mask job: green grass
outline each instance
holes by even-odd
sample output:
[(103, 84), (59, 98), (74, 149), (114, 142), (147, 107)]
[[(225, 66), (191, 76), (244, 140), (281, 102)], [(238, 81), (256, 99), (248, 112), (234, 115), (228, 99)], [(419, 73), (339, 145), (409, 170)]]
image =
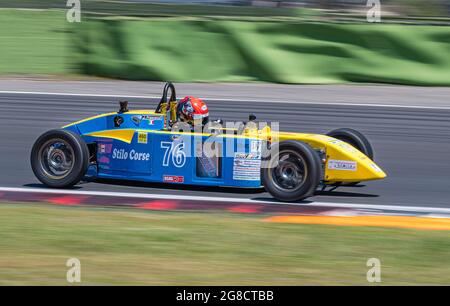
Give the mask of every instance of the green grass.
[(82, 268), (82, 284), (213, 285), (284, 285), (349, 284), (366, 285), (367, 258), (378, 257), (382, 264), (382, 284), (450, 284), (450, 237), (449, 232), (382, 229), (280, 224), (263, 222), (260, 216), (225, 214), (150, 212), (134, 210), (112, 210), (88, 208), (55, 207), (43, 205), (24, 205), (2, 204), (0, 208), (0, 285), (50, 284), (65, 285), (67, 258), (76, 257), (80, 259)]
[(70, 46), (70, 40), (75, 38), (70, 35), (69, 27), (70, 25), (66, 20), (65, 11), (41, 11), (19, 10), (6, 10), (0, 9), (0, 74), (67, 74), (72, 72), (71, 61), (73, 56)]

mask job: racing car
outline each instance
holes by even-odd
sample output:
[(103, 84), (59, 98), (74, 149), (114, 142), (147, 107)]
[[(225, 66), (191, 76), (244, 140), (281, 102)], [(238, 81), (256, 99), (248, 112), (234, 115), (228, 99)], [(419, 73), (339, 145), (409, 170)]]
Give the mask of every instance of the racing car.
[[(324, 135), (273, 131), (269, 126), (259, 127), (255, 122), (256, 117), (250, 114), (248, 122), (233, 128), (225, 128), (218, 124), (199, 130), (182, 130), (175, 128), (177, 124), (176, 110), (181, 102), (177, 100), (175, 86), (171, 83), (166, 83), (161, 99), (155, 110), (128, 110), (128, 101), (121, 101), (118, 111), (98, 115), (69, 124), (59, 129), (51, 130), (40, 136), (33, 145), (31, 156), (31, 167), (36, 177), (46, 186), (56, 188), (66, 188), (77, 184), (85, 177), (160, 183), (247, 188), (264, 188), (276, 199), (282, 201), (300, 201), (313, 195), (318, 188), (354, 185), (362, 181), (385, 179), (386, 174), (374, 161), (373, 149), (366, 137), (358, 131), (347, 128), (336, 129)], [(208, 148), (215, 154), (203, 150), (208, 143)]]

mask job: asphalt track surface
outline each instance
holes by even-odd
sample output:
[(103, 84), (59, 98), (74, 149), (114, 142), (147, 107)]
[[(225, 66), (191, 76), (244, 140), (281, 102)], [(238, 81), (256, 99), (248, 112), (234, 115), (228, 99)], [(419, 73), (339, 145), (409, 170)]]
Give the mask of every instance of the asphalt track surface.
[[(246, 120), (249, 113), (254, 113), (260, 121), (279, 121), (281, 131), (323, 133), (334, 128), (347, 127), (358, 129), (369, 138), (375, 150), (375, 161), (388, 173), (388, 178), (381, 181), (367, 182), (357, 187), (343, 187), (331, 192), (320, 192), (303, 204), (307, 205), (313, 202), (356, 203), (363, 204), (450, 207), (450, 109), (409, 108), (384, 106), (380, 107), (371, 106), (279, 103), (258, 103), (238, 100), (234, 101), (206, 100), (210, 109), (211, 117), (235, 121)], [(95, 114), (117, 110), (119, 100), (127, 97), (108, 97), (11, 93), (0, 93), (0, 187), (43, 187), (33, 175), (29, 162), (29, 154), (34, 141), (43, 132)], [(207, 188), (173, 185), (123, 183), (117, 184), (110, 182), (90, 182), (78, 185), (75, 189), (86, 191), (104, 191), (220, 197), (232, 198), (271, 199), (270, 195), (262, 191), (224, 188)], [(130, 109), (155, 108), (157, 99), (130, 98)]]

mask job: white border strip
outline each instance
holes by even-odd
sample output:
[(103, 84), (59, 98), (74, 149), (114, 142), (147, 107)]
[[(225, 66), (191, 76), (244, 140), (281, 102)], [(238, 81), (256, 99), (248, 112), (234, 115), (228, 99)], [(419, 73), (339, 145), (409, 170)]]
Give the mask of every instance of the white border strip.
[(86, 191), (77, 191), (65, 189), (16, 188), (14, 187), (0, 187), (0, 192), (12, 192), (35, 193), (60, 194), (97, 196), (122, 197), (132, 198), (153, 199), (180, 200), (201, 201), (236, 203), (268, 204), (283, 205), (290, 205), (310, 207), (327, 207), (338, 208), (361, 209), (370, 209), (391, 211), (414, 212), (445, 214), (450, 214), (450, 208), (429, 207), (389, 205), (361, 204), (345, 203), (319, 202), (314, 202), (305, 204), (297, 203), (287, 203), (272, 201), (267, 201), (250, 199), (219, 197), (191, 196), (185, 195), (157, 194), (140, 193), (118, 192)]
[[(427, 106), (409, 105), (387, 104), (383, 104), (340, 102), (306, 102), (302, 101), (268, 100), (246, 99), (234, 98), (236, 99), (220, 98), (214, 98), (202, 97), (203, 99), (211, 101), (244, 102), (251, 103), (277, 103), (294, 104), (317, 105), (347, 106), (370, 107), (398, 108), (417, 109), (437, 109), (450, 110), (450, 106)], [(99, 94), (77, 93), (48, 92), (17, 91), (0, 91), (0, 94), (17, 94), (40, 95), (65, 96), (94, 97), (118, 98), (153, 99), (160, 99), (160, 96), (132, 95), (121, 95)]]

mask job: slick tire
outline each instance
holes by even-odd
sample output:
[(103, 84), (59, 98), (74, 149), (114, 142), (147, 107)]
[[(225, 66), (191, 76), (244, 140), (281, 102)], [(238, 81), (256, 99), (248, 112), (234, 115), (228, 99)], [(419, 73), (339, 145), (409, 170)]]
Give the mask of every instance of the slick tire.
[[(369, 141), (363, 134), (356, 130), (348, 128), (339, 128), (341, 129), (336, 129), (329, 132), (325, 135), (338, 139), (351, 145), (363, 153), (367, 156), (372, 160), (374, 160), (374, 152), (372, 147)], [(341, 185), (352, 186), (356, 185), (360, 182), (353, 182), (349, 183), (340, 183)]]
[(308, 144), (298, 141), (284, 141), (280, 143), (273, 145), (270, 151), (270, 155), (264, 160), (267, 164), (262, 169), (262, 183), (266, 190), (275, 198), (281, 201), (290, 202), (299, 201), (304, 199), (313, 195), (321, 179), (321, 161), (318, 155)]
[(36, 177), (46, 186), (54, 188), (63, 188), (70, 187), (78, 183), (86, 173), (89, 163), (89, 151), (87, 145), (79, 135), (73, 132), (65, 130), (52, 130), (45, 133), (38, 138), (34, 144), (31, 153), (31, 167)]

